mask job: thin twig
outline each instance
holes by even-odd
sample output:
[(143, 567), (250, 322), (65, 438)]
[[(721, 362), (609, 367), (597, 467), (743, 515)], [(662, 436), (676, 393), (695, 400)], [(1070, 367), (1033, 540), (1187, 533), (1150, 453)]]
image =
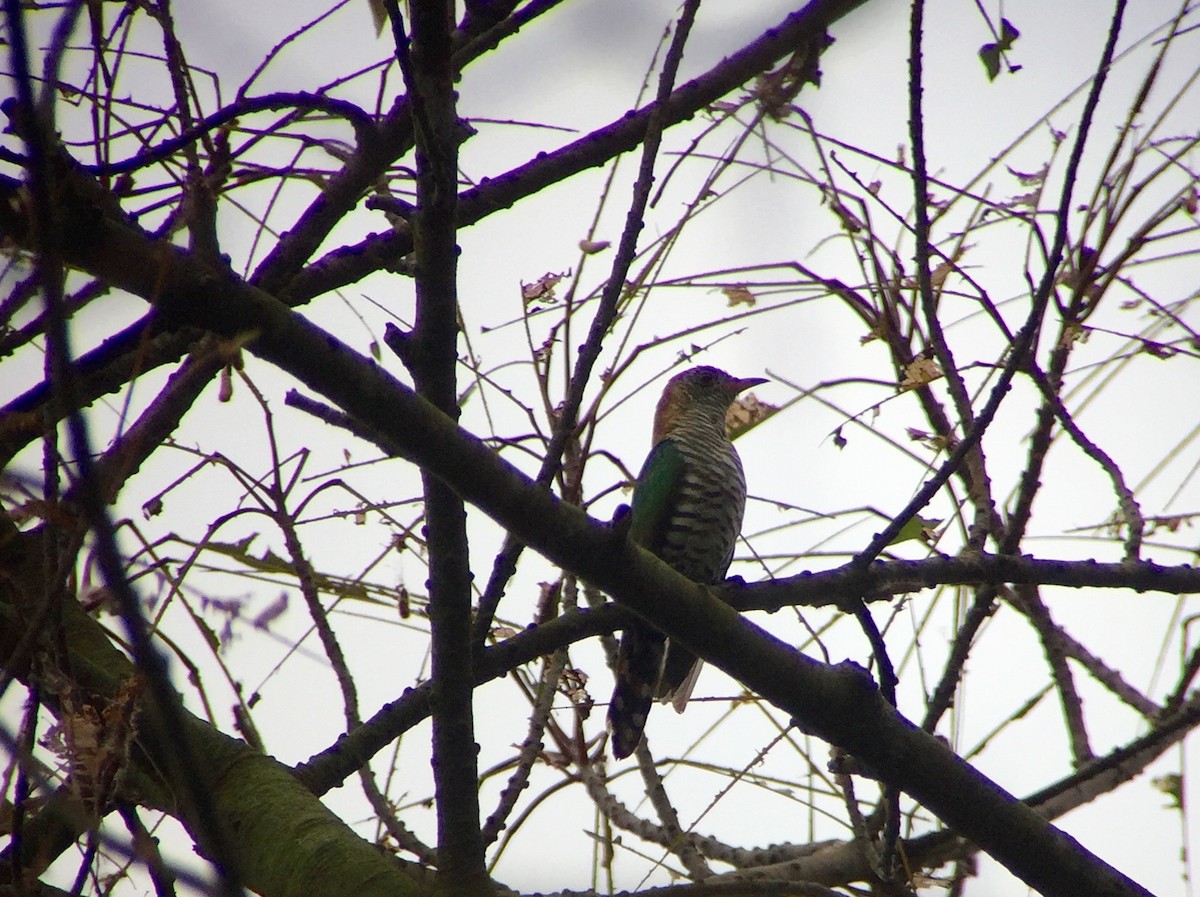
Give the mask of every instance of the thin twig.
[(696, 880), (702, 880), (712, 875), (712, 871), (696, 847), (686, 835), (679, 821), (678, 814), (667, 793), (661, 776), (648, 746), (648, 741), (643, 738), (636, 749), (636, 757), (645, 788), (646, 795), (659, 817), (667, 842), (665, 847), (679, 858), (690, 877)]
[[(924, 0), (914, 0), (911, 7), (909, 62), (909, 129), (913, 153), (914, 223), (915, 256), (919, 300), (931, 347), (944, 376), (958, 416), (962, 433), (971, 430), (974, 425), (970, 396), (942, 328), (940, 311), (934, 296), (930, 263), (931, 255), (931, 231), (928, 207), (930, 202), (922, 104), (923, 94), (923, 40)], [(976, 513), (967, 542), (969, 549), (982, 550), (996, 516), (981, 442), (977, 442), (967, 459), (972, 475), (965, 478)], [(950, 431), (942, 434), (952, 446), (956, 434)]]
[(925, 715), (921, 724), (923, 731), (934, 732), (942, 716), (951, 705), (976, 635), (982, 625), (996, 610), (996, 587), (989, 585), (980, 586), (956, 633), (940, 679), (927, 699)]
[(1039, 388), (1059, 423), (1081, 450), (1099, 464), (1111, 481), (1116, 494), (1121, 516), (1120, 521), (1128, 528), (1125, 543), (1125, 560), (1132, 563), (1138, 561), (1144, 535), (1145, 521), (1134, 493), (1128, 486), (1120, 469), (1112, 458), (1102, 449), (1087, 437), (1078, 426), (1058, 395), (1044, 376), (1035, 369), (1030, 371), (1032, 378)]
[(1024, 586), (1017, 588), (1017, 595), (1041, 641), (1062, 706), (1075, 765), (1079, 766), (1092, 760), (1095, 755), (1090, 746), (1081, 700), (1059, 635), (1060, 629), (1054, 622), (1036, 587)]
[(528, 786), (531, 771), (543, 748), (543, 734), (567, 659), (566, 650), (560, 650), (546, 658), (530, 718), (526, 737), (519, 748), (514, 770), (497, 800), (496, 807), (483, 826), (482, 839), (485, 846), (492, 845), (507, 826), (508, 820), (521, 794)]
[(903, 509), (853, 560), (856, 567), (865, 568), (895, 539), (904, 525), (926, 506), (979, 442), (993, 419), (1016, 374), (1023, 366), (1031, 351), (1058, 278), (1066, 243), (1072, 197), (1084, 148), (1110, 67), (1121, 28), (1127, 0), (1117, 0), (1105, 46), (1081, 116), (1077, 135), (1064, 175), (1063, 186), (1057, 211), (1055, 236), (1047, 256), (1046, 268), (1035, 292), (1031, 310), (1010, 349), (1009, 356), (985, 405), (961, 441), (946, 460)]

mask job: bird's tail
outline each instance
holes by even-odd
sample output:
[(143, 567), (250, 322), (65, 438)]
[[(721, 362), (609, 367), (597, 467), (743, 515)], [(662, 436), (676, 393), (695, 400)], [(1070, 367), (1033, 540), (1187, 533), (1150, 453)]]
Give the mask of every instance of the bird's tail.
[(649, 627), (634, 625), (624, 631), (620, 646), (613, 693), (608, 712), (608, 723), (611, 734), (614, 757), (621, 759), (631, 755), (640, 742), (661, 674), (665, 653), (665, 636)]
[(669, 640), (662, 675), (658, 685), (656, 696), (663, 703), (670, 702), (678, 714), (684, 711), (693, 691), (703, 664), (701, 659), (673, 640)]

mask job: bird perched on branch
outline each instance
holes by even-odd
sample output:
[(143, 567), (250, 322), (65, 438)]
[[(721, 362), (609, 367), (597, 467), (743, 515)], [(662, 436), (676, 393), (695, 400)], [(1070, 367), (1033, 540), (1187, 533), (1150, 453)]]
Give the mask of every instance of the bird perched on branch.
[[(725, 414), (741, 391), (766, 381), (761, 378), (736, 378), (714, 367), (702, 366), (679, 373), (668, 382), (656, 409), (653, 431), (653, 446), (639, 474), (631, 501), (630, 537), (684, 575), (701, 584), (715, 584), (724, 580), (742, 523), (747, 488), (740, 459), (729, 438)], [(670, 643), (665, 634), (640, 621), (626, 628), (621, 639), (614, 691), (607, 716), (616, 758), (628, 757), (639, 744), (653, 699), (672, 702), (677, 712), (684, 711), (702, 662), (682, 645)]]

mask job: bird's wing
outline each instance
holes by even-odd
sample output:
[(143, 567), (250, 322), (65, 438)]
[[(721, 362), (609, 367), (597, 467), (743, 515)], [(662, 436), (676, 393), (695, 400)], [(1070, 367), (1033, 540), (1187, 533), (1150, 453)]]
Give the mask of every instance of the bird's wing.
[(668, 527), (670, 518), (677, 503), (678, 496), (684, 477), (685, 459), (674, 440), (668, 436), (655, 445), (643, 464), (636, 483), (631, 504), (630, 536), (635, 542), (657, 554)]

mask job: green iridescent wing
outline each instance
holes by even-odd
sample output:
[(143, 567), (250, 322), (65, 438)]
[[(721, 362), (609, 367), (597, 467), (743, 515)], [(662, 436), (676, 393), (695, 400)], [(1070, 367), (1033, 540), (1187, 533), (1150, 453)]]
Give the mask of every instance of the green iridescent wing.
[(657, 444), (646, 459), (637, 479), (631, 504), (630, 536), (636, 542), (654, 553), (658, 553), (672, 513), (676, 505), (685, 470), (685, 460), (674, 440), (668, 437)]

